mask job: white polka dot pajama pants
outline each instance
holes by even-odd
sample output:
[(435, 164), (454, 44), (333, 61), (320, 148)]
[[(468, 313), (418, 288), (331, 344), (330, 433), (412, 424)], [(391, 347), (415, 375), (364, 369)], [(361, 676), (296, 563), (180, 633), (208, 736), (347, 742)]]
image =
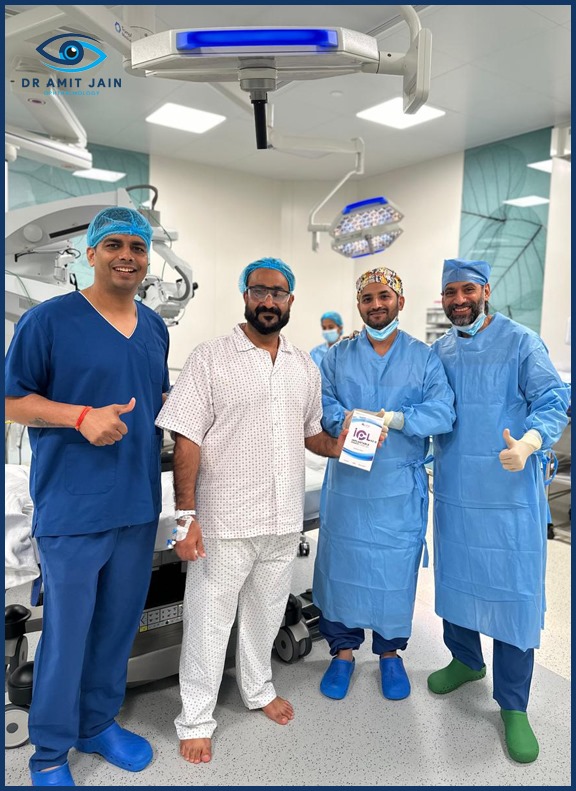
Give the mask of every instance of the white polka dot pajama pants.
[(203, 539), (207, 558), (188, 563), (184, 607), (184, 626), (180, 670), (180, 689), (183, 709), (175, 721), (178, 739), (210, 738), (216, 726), (213, 714), (223, 673), (230, 632), (237, 615), (236, 677), (244, 704), (250, 709), (262, 708), (277, 696), (272, 682), (271, 651), (281, 624), (290, 590), (293, 565), (297, 556), (299, 532), (285, 535), (234, 539)]

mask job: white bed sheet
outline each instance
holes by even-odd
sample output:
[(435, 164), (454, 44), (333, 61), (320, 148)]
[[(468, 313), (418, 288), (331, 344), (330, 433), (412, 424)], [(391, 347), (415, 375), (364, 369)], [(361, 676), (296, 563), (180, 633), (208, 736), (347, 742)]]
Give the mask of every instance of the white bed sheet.
[[(36, 544), (31, 534), (32, 526), (33, 505), (29, 493), (29, 467), (24, 465), (5, 464), (5, 590), (35, 580), (39, 575), (38, 555)], [(320, 495), (327, 460), (306, 450), (306, 466), (304, 512), (304, 523), (318, 518)], [(164, 551), (174, 529), (174, 509), (172, 472), (162, 472), (162, 510), (160, 517), (155, 546), (155, 551)]]

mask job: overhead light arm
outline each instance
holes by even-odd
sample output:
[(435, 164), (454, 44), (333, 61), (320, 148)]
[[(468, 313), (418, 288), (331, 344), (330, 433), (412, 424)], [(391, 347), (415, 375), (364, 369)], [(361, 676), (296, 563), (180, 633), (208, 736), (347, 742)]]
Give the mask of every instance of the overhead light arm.
[(277, 132), (270, 121), (268, 128), (268, 147), (279, 151), (291, 153), (314, 152), (319, 152), (327, 154), (334, 153), (347, 153), (355, 155), (355, 167), (345, 175), (324, 199), (313, 208), (309, 216), (308, 230), (312, 232), (312, 251), (317, 251), (319, 247), (318, 233), (330, 230), (331, 223), (317, 223), (315, 219), (316, 215), (333, 196), (346, 182), (352, 175), (362, 175), (364, 171), (364, 164), (365, 146), (362, 138), (354, 138), (349, 141), (339, 141), (327, 138), (314, 138), (286, 135)]
[(54, 167), (59, 167), (71, 171), (88, 169), (92, 167), (92, 155), (87, 149), (79, 145), (54, 139), (13, 127), (6, 127), (5, 134), (5, 160), (14, 162), (18, 156), (23, 156)]
[(334, 251), (351, 258), (378, 253), (387, 249), (403, 232), (398, 223), (404, 218), (402, 212), (387, 199), (382, 196), (347, 205), (331, 223), (320, 223), (315, 220), (318, 213), (353, 175), (363, 175), (365, 148), (362, 138), (355, 138), (346, 142), (322, 138), (311, 138), (283, 135), (277, 132), (270, 123), (268, 127), (269, 148), (292, 153), (314, 152), (331, 153), (353, 153), (356, 160), (354, 169), (345, 174), (335, 187), (311, 210), (309, 217), (308, 229), (312, 234), (312, 251), (317, 252), (319, 248), (319, 233), (328, 233), (333, 239), (331, 246)]
[(319, 240), (318, 236), (320, 232), (327, 232), (331, 227), (331, 223), (325, 224), (317, 223), (315, 219), (318, 212), (338, 191), (348, 180), (352, 175), (362, 175), (364, 172), (364, 141), (360, 138), (356, 138), (351, 142), (359, 148), (355, 151), (356, 161), (355, 168), (347, 173), (325, 198), (312, 209), (309, 216), (308, 230), (312, 232), (312, 249), (316, 252), (319, 248)]
[(400, 5), (399, 7), (400, 11), (406, 22), (409, 28), (410, 34), (410, 44), (415, 40), (422, 29), (421, 26), (420, 20), (417, 13), (411, 5)]

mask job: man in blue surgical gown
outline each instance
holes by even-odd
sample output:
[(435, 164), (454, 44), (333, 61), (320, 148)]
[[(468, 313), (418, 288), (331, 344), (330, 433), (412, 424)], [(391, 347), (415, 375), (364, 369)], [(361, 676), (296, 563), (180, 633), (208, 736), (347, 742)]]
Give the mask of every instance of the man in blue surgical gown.
[(374, 411), (384, 410), (384, 422), (389, 431), (383, 445), (377, 451), (370, 472), (330, 459), (328, 464), (321, 497), (319, 542), (313, 583), (314, 601), (321, 610), (320, 631), (329, 644), (332, 660), (321, 681), (320, 691), (329, 698), (341, 699), (346, 695), (355, 665), (353, 653), (364, 641), (364, 629), (372, 629), (372, 651), (379, 656), (382, 693), (389, 700), (400, 700), (410, 695), (410, 682), (397, 651), (406, 649), (411, 630), (418, 570), (425, 539), (428, 508), (427, 474), (424, 465), (431, 435), (450, 431), (454, 420), (453, 395), (440, 362), (427, 345), (398, 329), (398, 315), (404, 306), (402, 282), (396, 273), (384, 267), (368, 271), (356, 281), (358, 309), (366, 327), (356, 336), (343, 339), (327, 352), (321, 366), (323, 385), (323, 428), (337, 437), (350, 411), (356, 408)]
[(453, 327), (431, 347), (443, 363), (456, 397), (456, 420), (452, 434), (434, 437), (434, 541), (436, 613), (443, 618), (444, 640), (453, 657), (448, 666), (429, 675), (428, 688), (437, 695), (451, 692), (466, 682), (482, 679), (486, 674), (479, 633), (494, 638), (493, 667), (493, 696), (501, 708), (508, 752), (514, 760), (525, 763), (536, 760), (540, 748), (526, 716), (535, 650), (539, 646), (545, 608), (544, 587), (547, 533), (547, 505), (545, 496), (542, 451), (557, 442), (567, 422), (568, 391), (551, 363), (545, 345), (537, 334), (500, 314), (488, 315), (490, 265), (484, 261), (445, 260), (442, 279), (442, 305)]
[(152, 747), (146, 739), (121, 727), (115, 720), (125, 695), (128, 660), (149, 585), (158, 518), (161, 508), (160, 469), (161, 431), (153, 425), (169, 386), (167, 363), (168, 334), (162, 318), (134, 298), (148, 268), (152, 227), (138, 211), (114, 206), (99, 212), (89, 225), (87, 258), (94, 271), (94, 282), (88, 288), (58, 296), (28, 310), (19, 321), (5, 361), (6, 417), (28, 427), (32, 453), (30, 491), (34, 506), (33, 533), (37, 542), (44, 586), (43, 629), (34, 664), (33, 695), (29, 721), (30, 739), (36, 749), (29, 762), (33, 786), (75, 786), (67, 760), (70, 748), (102, 755), (108, 762), (129, 771), (142, 771), (152, 759)]

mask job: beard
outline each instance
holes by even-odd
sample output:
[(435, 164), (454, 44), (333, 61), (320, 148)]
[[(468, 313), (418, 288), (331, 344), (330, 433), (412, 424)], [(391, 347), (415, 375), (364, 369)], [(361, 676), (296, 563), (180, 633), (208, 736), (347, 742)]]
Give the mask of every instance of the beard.
[[(244, 316), (247, 321), (256, 331), (262, 335), (277, 333), (288, 324), (290, 317), (290, 309), (288, 308), (284, 314), (280, 309), (274, 306), (273, 308), (259, 307), (252, 311), (246, 304)], [(262, 313), (274, 314), (278, 320), (268, 323), (262, 321), (258, 318)]]
[[(463, 305), (451, 306), (445, 310), (446, 315), (453, 325), (458, 326), (467, 326), (473, 323), (480, 315), (480, 314), (485, 312), (485, 299), (481, 298), (477, 302), (469, 301)], [(462, 315), (454, 315), (454, 311), (457, 306), (459, 308), (466, 307), (470, 309), (470, 313), (468, 316)]]
[(381, 330), (388, 326), (398, 315), (398, 311), (388, 311), (385, 315), (381, 315), (377, 317), (370, 314), (367, 315), (364, 321), (366, 325), (376, 330)]

